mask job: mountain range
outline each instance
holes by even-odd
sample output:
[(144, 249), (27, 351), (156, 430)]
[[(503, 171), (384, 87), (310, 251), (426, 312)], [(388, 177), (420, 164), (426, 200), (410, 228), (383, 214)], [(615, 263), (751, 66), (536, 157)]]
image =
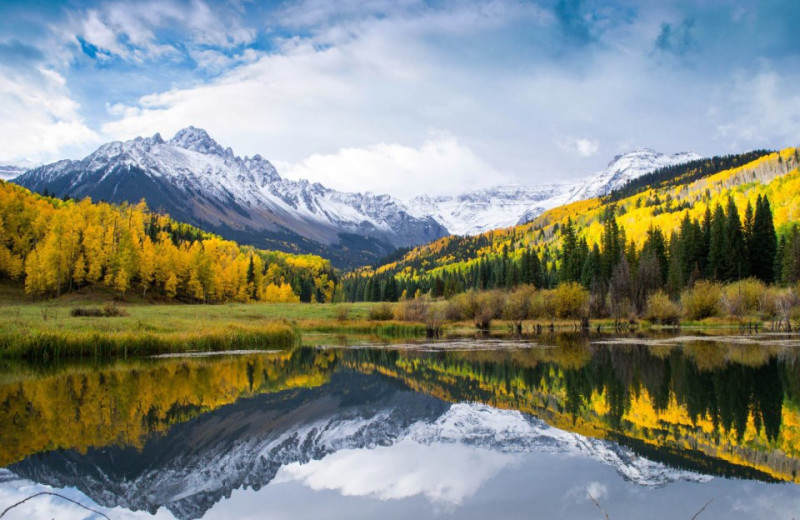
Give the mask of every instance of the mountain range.
[(453, 235), (476, 235), (493, 229), (504, 228), (529, 222), (547, 210), (576, 201), (605, 195), (623, 186), (629, 181), (658, 169), (701, 159), (700, 154), (685, 152), (667, 155), (645, 148), (640, 148), (613, 158), (605, 169), (577, 182), (548, 184), (529, 187), (514, 185), (500, 186), (493, 188), (473, 191), (457, 196), (434, 197), (420, 196), (405, 203), (409, 213), (420, 218), (432, 218), (442, 224)]
[[(339, 268), (369, 264), (398, 248), (419, 245), (451, 234), (468, 235), (530, 221), (545, 210), (573, 201), (605, 194), (632, 179), (659, 168), (698, 159), (692, 152), (667, 155), (647, 149), (640, 149), (614, 158), (604, 170), (577, 183), (559, 183), (532, 187), (503, 186), (475, 191), (452, 197), (417, 197), (406, 202), (387, 195), (340, 192), (317, 183), (282, 178), (270, 162), (259, 155), (239, 157), (229, 148), (224, 148), (201, 129), (187, 126), (167, 142), (158, 134), (128, 141), (107, 143), (82, 160), (64, 160), (31, 169), (15, 177), (13, 181), (34, 191), (76, 198), (89, 197), (114, 203), (147, 201), (150, 208), (240, 242), (283, 251), (319, 254), (328, 258)], [(2, 171), (8, 176), (19, 173), (23, 168), (8, 165)]]

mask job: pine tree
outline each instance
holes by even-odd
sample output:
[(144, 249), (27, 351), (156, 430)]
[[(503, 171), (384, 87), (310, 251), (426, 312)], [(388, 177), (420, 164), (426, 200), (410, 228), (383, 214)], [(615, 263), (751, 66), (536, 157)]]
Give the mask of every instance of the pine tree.
[(793, 285), (800, 281), (800, 226), (794, 224), (788, 233), (781, 239), (782, 261), (781, 270), (782, 272), (781, 281), (785, 284)]
[(774, 267), (777, 250), (777, 241), (770, 204), (767, 198), (759, 196), (756, 205), (751, 242), (749, 250), (749, 265), (751, 273), (766, 283), (772, 283), (775, 279), (775, 271)]
[(397, 301), (399, 297), (398, 286), (396, 280), (394, 276), (389, 276), (386, 282), (386, 285), (384, 290), (383, 299), (384, 301), (393, 302)]
[(619, 262), (621, 258), (626, 244), (624, 234), (620, 229), (617, 224), (615, 216), (615, 205), (607, 207), (603, 216), (603, 232), (601, 238), (602, 250), (601, 261), (601, 273), (604, 281), (610, 280), (613, 271), (615, 267)]
[[(753, 235), (754, 221), (754, 215), (753, 208), (749, 200), (746, 207), (746, 209), (742, 226), (745, 243), (748, 253), (748, 259), (750, 252)], [(759, 194), (757, 200), (757, 206), (760, 202), (761, 198)]]
[(728, 197), (727, 207), (726, 236), (725, 246), (726, 250), (726, 256), (728, 259), (725, 280), (736, 280), (744, 278), (749, 275), (750, 268), (747, 256), (746, 247), (742, 226), (738, 211), (732, 197)]
[(249, 258), (249, 263), (247, 273), (247, 277), (246, 279), (248, 284), (252, 284), (255, 280), (255, 269), (253, 255), (251, 254)]
[(568, 218), (567, 222), (562, 229), (561, 262), (560, 277), (562, 282), (577, 281), (580, 276), (579, 270), (582, 266), (576, 266), (576, 260), (579, 256), (579, 243), (571, 218)]
[(665, 238), (660, 228), (656, 228), (651, 225), (648, 230), (646, 239), (641, 254), (643, 257), (651, 252), (658, 262), (659, 266), (660, 282), (660, 286), (666, 282), (668, 267)]
[(700, 241), (698, 245), (698, 258), (700, 261), (699, 268), (701, 273), (709, 271), (708, 262), (710, 255), (711, 230), (712, 216), (710, 202), (706, 207), (701, 227)]
[[(669, 260), (668, 273), (666, 283), (666, 289), (671, 298), (677, 299), (684, 285), (685, 281), (688, 277), (684, 278), (684, 268), (685, 262), (683, 258), (683, 252), (686, 248), (679, 232), (674, 232), (669, 242)], [(687, 239), (691, 239), (691, 225), (690, 225)]]
[(709, 231), (709, 248), (707, 266), (707, 278), (718, 280), (723, 280), (727, 273), (729, 263), (726, 254), (726, 220), (724, 211), (721, 205), (717, 205), (710, 220)]
[(596, 243), (587, 256), (583, 266), (580, 280), (582, 285), (588, 288), (595, 286), (600, 279), (601, 275), (601, 254), (598, 246)]

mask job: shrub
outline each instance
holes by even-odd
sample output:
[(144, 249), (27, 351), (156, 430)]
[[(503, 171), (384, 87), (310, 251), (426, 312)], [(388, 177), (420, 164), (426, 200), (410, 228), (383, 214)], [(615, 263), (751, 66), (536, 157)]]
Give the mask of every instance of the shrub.
[(721, 302), (723, 310), (729, 315), (740, 317), (745, 315), (754, 313), (759, 310), (761, 299), (767, 289), (764, 283), (757, 279), (749, 278), (726, 285), (722, 292), (722, 298)]
[(74, 317), (104, 317), (105, 315), (103, 309), (94, 307), (89, 308), (83, 307), (77, 307), (70, 310), (70, 315)]
[(342, 322), (349, 320), (350, 316), (350, 311), (351, 309), (349, 305), (338, 305), (335, 309), (334, 315), (337, 321)]
[(404, 321), (421, 322), (425, 321), (430, 305), (429, 300), (425, 297), (417, 296), (415, 298), (401, 301), (395, 306), (394, 317), (399, 320)]
[(524, 285), (518, 287), (506, 296), (504, 303), (502, 313), (504, 319), (507, 320), (517, 333), (521, 333), (522, 329), (522, 324), (525, 320), (530, 318), (533, 305), (533, 298), (535, 291), (535, 287), (528, 285)]
[(575, 282), (560, 283), (552, 292), (552, 310), (556, 317), (564, 319), (579, 319), (588, 315), (589, 293), (582, 285)]
[(391, 305), (387, 303), (382, 304), (371, 307), (368, 313), (368, 319), (376, 321), (387, 321), (393, 319), (394, 313)]
[(446, 312), (447, 316), (455, 319), (468, 320), (472, 320), (477, 329), (488, 330), (492, 320), (501, 316), (503, 308), (504, 296), (502, 292), (498, 291), (489, 291), (481, 292), (469, 291), (469, 292), (458, 295), (451, 300)]
[(441, 334), (442, 328), (445, 321), (445, 308), (441, 305), (428, 305), (425, 310), (424, 320), (428, 337), (434, 337), (438, 338)]
[(128, 313), (122, 308), (118, 306), (113, 302), (109, 302), (103, 305), (103, 312), (106, 317), (111, 317), (128, 316)]
[(111, 302), (104, 304), (103, 308), (91, 307), (77, 307), (70, 310), (70, 315), (74, 317), (112, 317), (129, 316), (126, 310)]
[(541, 290), (535, 292), (532, 297), (531, 302), (530, 317), (533, 319), (540, 319), (549, 318), (553, 319), (555, 316), (555, 312), (552, 303), (552, 290)]
[(719, 316), (721, 312), (721, 302), (722, 290), (721, 286), (717, 283), (706, 281), (698, 281), (693, 287), (684, 291), (681, 297), (681, 301), (684, 311), (685, 316), (690, 319), (702, 319), (714, 316)]
[(648, 321), (665, 325), (676, 325), (680, 322), (681, 309), (679, 305), (671, 300), (667, 294), (662, 291), (658, 291), (648, 296), (645, 317)]

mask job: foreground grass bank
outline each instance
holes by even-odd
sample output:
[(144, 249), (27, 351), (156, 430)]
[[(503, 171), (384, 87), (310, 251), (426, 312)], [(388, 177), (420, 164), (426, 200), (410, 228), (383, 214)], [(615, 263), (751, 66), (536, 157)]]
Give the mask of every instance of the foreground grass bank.
[(73, 295), (59, 299), (39, 302), (29, 302), (21, 292), (6, 286), (0, 289), (0, 358), (23, 358), (35, 360), (74, 357), (113, 357), (138, 356), (176, 352), (287, 348), (299, 343), (302, 332), (363, 335), (382, 337), (414, 337), (426, 334), (423, 326), (406, 322), (368, 320), (369, 310), (375, 305), (367, 303), (348, 306), (346, 319), (341, 316), (341, 308), (335, 305), (287, 303), (283, 304), (232, 304), (210, 305), (153, 304), (133, 299), (112, 305), (118, 315), (106, 316), (103, 308), (113, 296), (102, 292)]
[[(476, 333), (476, 327), (486, 333), (520, 332), (526, 334), (549, 331), (552, 324), (557, 331), (577, 330), (580, 324), (577, 319), (542, 318), (511, 312), (518, 295), (512, 293), (504, 304), (480, 297), (473, 306), (465, 298), (436, 302), (366, 303), (344, 304), (263, 303), (206, 305), (171, 304), (155, 304), (132, 298), (111, 305), (114, 294), (98, 291), (73, 294), (54, 300), (32, 302), (16, 287), (0, 285), (0, 358), (19, 358), (44, 361), (61, 358), (113, 358), (196, 351), (220, 351), (240, 349), (284, 349), (300, 344), (305, 336), (308, 341), (328, 343), (333, 335), (352, 341), (371, 341), (423, 338), (433, 329), (437, 334), (460, 335)], [(696, 321), (682, 321), (683, 328), (713, 329), (738, 328), (744, 323), (758, 323), (762, 330), (764, 324), (757, 314), (744, 317), (711, 317)], [(591, 320), (590, 329), (609, 333), (662, 328), (646, 320), (626, 323), (623, 329), (611, 318)], [(493, 304), (486, 309), (480, 304), (484, 299)]]

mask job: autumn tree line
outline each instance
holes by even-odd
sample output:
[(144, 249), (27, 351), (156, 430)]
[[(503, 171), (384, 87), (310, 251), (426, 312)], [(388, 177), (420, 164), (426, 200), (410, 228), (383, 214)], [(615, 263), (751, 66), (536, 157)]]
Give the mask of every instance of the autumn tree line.
[(24, 282), (26, 294), (34, 298), (54, 297), (89, 285), (100, 285), (113, 289), (119, 296), (136, 291), (141, 297), (205, 303), (263, 301), (267, 302), (332, 301), (337, 289), (337, 275), (328, 261), (314, 255), (295, 255), (246, 247), (173, 220), (166, 215), (151, 213), (143, 201), (137, 205), (93, 203), (88, 199), (65, 201), (33, 194), (22, 188), (3, 182), (0, 186), (0, 278)]
[[(800, 280), (800, 228), (796, 223), (777, 236), (769, 199), (759, 195), (754, 204), (748, 203), (742, 216), (733, 200), (707, 208), (701, 219), (692, 219), (686, 211), (677, 229), (668, 235), (658, 228), (650, 227), (641, 245), (627, 240), (624, 228), (617, 224), (615, 204), (608, 205), (602, 219), (603, 229), (598, 243), (590, 245), (570, 219), (559, 229), (560, 243), (554, 254), (544, 247), (539, 252), (530, 248), (514, 251), (504, 248), (501, 254), (482, 258), (460, 269), (439, 270), (435, 275), (407, 277), (390, 272), (349, 276), (344, 281), (344, 296), (351, 301), (393, 301), (420, 295), (449, 298), (465, 292), (506, 291), (523, 285), (550, 290), (569, 283), (582, 287), (587, 295), (587, 316), (621, 318), (633, 315), (642, 316), (648, 311), (648, 301), (671, 315), (680, 313), (673, 305), (683, 299), (688, 307), (691, 303), (687, 291), (701, 282), (706, 293), (716, 296), (722, 303), (705, 305), (705, 309), (692, 314), (699, 318), (723, 313), (720, 307), (726, 299), (724, 284), (746, 281), (737, 285), (739, 292), (765, 291), (768, 286), (795, 286)], [(554, 312), (554, 317), (570, 317), (574, 312)]]

